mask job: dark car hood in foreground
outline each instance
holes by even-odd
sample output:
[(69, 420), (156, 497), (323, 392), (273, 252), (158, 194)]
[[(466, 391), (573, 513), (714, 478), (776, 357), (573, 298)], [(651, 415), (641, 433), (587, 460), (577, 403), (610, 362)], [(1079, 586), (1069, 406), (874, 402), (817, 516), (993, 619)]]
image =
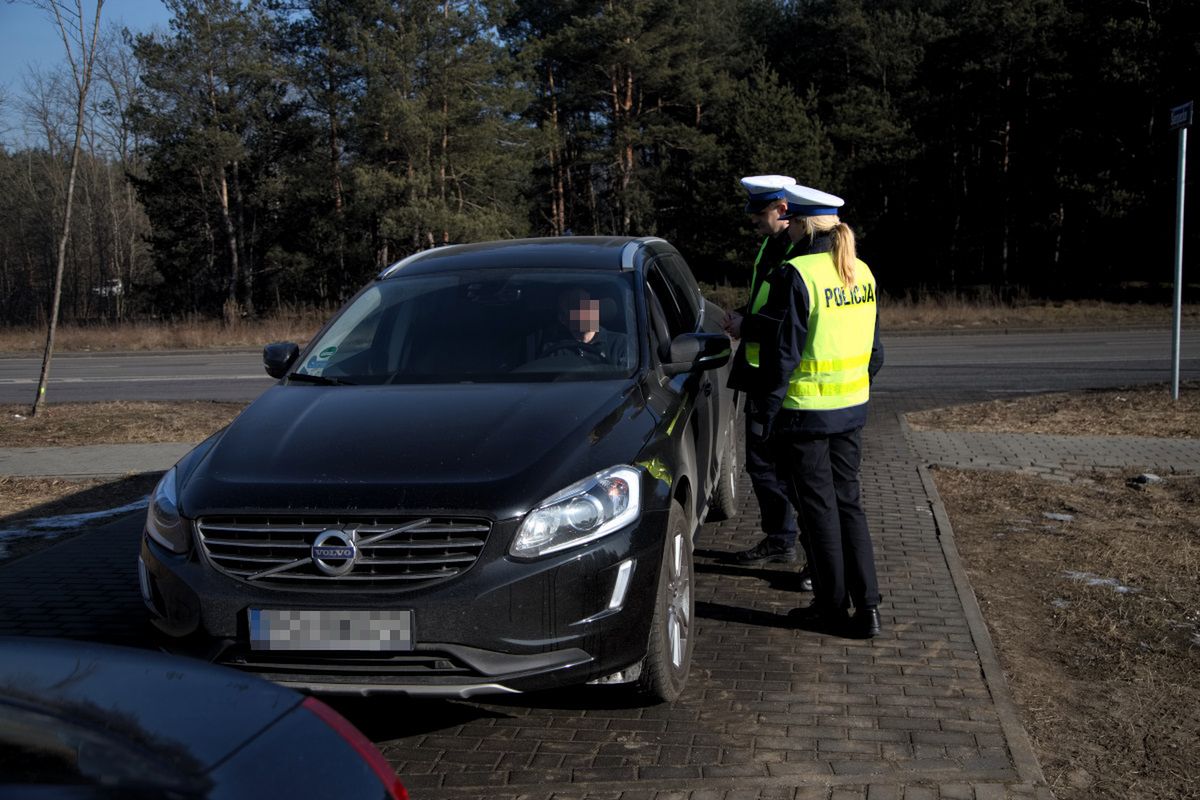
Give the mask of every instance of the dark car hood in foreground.
[(489, 514), (499, 519), (521, 515), (536, 503), (582, 477), (615, 464), (632, 462), (653, 430), (654, 420), (632, 380), (550, 383), (369, 386), (278, 385), (268, 390), (232, 423), (182, 482), (181, 509), (187, 515), (304, 511), (392, 514), (411, 511)]
[(178, 769), (198, 774), (211, 768), (301, 703), (303, 696), (258, 678), (194, 660), (162, 655), (154, 652), (84, 642), (34, 638), (0, 637), (0, 722), (19, 709), (39, 710), (70, 725), (90, 726), (164, 756), (173, 755)]

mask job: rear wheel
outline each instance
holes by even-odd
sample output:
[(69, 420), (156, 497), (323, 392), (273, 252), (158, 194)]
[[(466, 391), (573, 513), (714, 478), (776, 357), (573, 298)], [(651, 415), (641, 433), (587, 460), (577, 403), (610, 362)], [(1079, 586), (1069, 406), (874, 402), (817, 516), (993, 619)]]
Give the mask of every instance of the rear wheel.
[(736, 426), (730, 422), (727, 434), (717, 480), (712, 495), (706, 521), (722, 521), (730, 519), (737, 514), (737, 500), (738, 454)]
[(672, 702), (681, 695), (687, 680), (694, 641), (694, 607), (692, 546), (685, 523), (685, 512), (678, 503), (673, 502), (658, 580), (658, 586), (646, 657), (638, 685), (638, 692), (648, 699), (659, 702)]

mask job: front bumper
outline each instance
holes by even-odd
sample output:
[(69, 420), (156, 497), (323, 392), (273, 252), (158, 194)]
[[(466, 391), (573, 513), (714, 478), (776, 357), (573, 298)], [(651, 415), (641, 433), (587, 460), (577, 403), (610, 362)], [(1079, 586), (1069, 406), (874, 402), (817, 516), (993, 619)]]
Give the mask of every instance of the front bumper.
[[(365, 592), (341, 588), (335, 578), (321, 588), (304, 591), (259, 587), (217, 572), (195, 547), (186, 555), (173, 555), (144, 535), (139, 563), (143, 595), (155, 625), (171, 639), (166, 648), (250, 671), (285, 685), (325, 693), (366, 694), (386, 692), (425, 696), (465, 697), (480, 694), (532, 691), (582, 683), (607, 676), (637, 664), (645, 655), (668, 514), (650, 511), (628, 528), (579, 548), (529, 562), (512, 560), (506, 554), (516, 523), (496, 523), (479, 560), (462, 575), (434, 586), (409, 591)], [(355, 610), (400, 609), (412, 611), (412, 650), (398, 652), (264, 651), (250, 648), (248, 613), (250, 608)]]

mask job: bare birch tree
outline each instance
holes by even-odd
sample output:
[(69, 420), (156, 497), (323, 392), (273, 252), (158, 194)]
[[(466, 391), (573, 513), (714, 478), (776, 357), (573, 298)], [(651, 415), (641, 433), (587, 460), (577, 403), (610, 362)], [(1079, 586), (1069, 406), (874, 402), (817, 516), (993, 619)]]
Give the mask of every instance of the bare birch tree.
[(97, 0), (90, 32), (87, 28), (83, 0), (74, 0), (73, 5), (57, 0), (32, 0), (33, 4), (51, 16), (63, 43), (66, 59), (75, 90), (75, 125), (64, 205), (61, 235), (59, 239), (54, 285), (46, 345), (36, 394), (31, 411), (31, 416), (36, 416), (44, 402), (60, 306), (63, 276), (70, 229), (75, 181), (84, 129), (87, 98), (91, 83), (101, 12), (104, 0)]

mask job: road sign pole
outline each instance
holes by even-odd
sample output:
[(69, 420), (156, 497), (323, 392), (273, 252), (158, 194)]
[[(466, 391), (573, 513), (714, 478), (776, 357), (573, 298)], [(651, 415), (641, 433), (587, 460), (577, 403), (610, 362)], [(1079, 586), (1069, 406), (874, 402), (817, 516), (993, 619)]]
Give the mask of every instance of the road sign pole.
[(1172, 400), (1178, 400), (1180, 389), (1180, 362), (1183, 276), (1182, 275), (1182, 263), (1184, 220), (1185, 182), (1187, 138), (1187, 126), (1179, 128), (1179, 144), (1177, 204), (1177, 219), (1175, 249), (1173, 336), (1172, 347)]
[(1172, 376), (1171, 395), (1173, 400), (1177, 401), (1179, 397), (1182, 306), (1182, 257), (1184, 238), (1184, 218), (1187, 130), (1193, 121), (1194, 111), (1194, 101), (1189, 101), (1171, 109), (1169, 117), (1171, 129), (1179, 129), (1179, 150), (1177, 184), (1177, 219), (1175, 249), (1173, 337), (1172, 338)]

